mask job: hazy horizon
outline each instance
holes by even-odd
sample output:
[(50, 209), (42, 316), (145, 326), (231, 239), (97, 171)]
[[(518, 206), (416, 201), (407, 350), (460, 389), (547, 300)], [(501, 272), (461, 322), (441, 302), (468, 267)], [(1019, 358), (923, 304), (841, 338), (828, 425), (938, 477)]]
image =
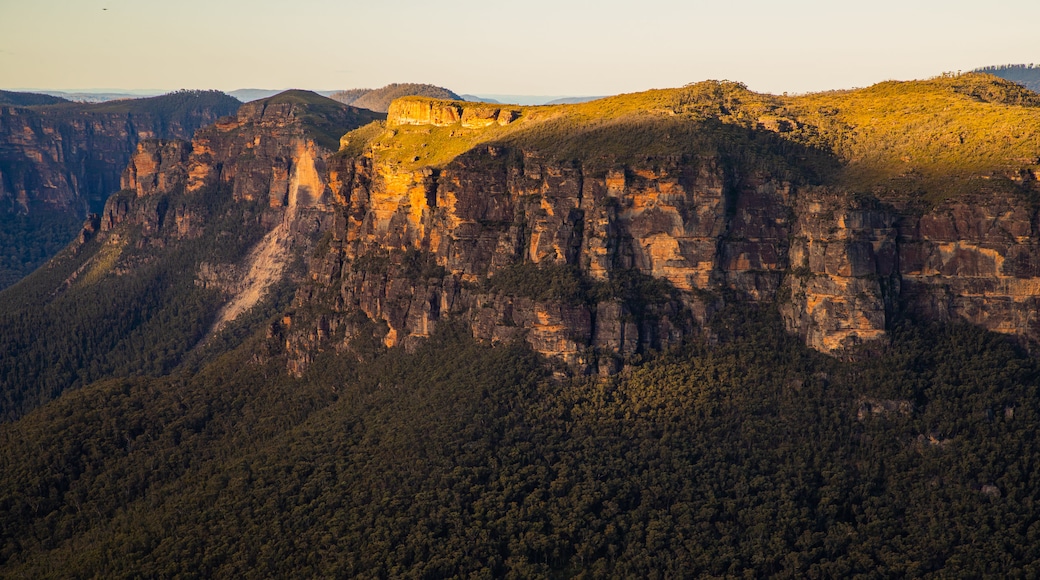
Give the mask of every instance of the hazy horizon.
[[(77, 89), (22, 87), (7, 88), (3, 86), (0, 90), (55, 95), (75, 100), (77, 96), (83, 97), (100, 96), (110, 97), (114, 96), (134, 98), (144, 98), (166, 94), (179, 89), (168, 90), (105, 88)], [(521, 105), (543, 105), (562, 99), (585, 99), (590, 100), (604, 97), (610, 95), (515, 95), (463, 93), (459, 96), (493, 100), (499, 103)], [(307, 90), (328, 96), (332, 93), (350, 89), (315, 89), (298, 87), (271, 89), (262, 89), (251, 87), (222, 91), (244, 102), (268, 97), (266, 96), (256, 96), (250, 99), (243, 99), (241, 93), (248, 92), (276, 94), (287, 90)], [(79, 99), (91, 102), (98, 102), (114, 99), (105, 98), (97, 100), (87, 99)]]
[(880, 2), (855, 6), (812, 0), (779, 3), (745, 0), (732, 4), (647, 0), (637, 6), (622, 1), (532, 0), (521, 8), (462, 0), (450, 10), (434, 10), (414, 0), (389, 0), (379, 3), (302, 0), (288, 11), (270, 0), (164, 3), (123, 0), (39, 0), (32, 3), (5, 2), (0, 8), (0, 77), (3, 87), (75, 92), (99, 91), (98, 87), (150, 87), (162, 93), (181, 88), (231, 90), (259, 87), (304, 87), (377, 88), (393, 82), (420, 82), (446, 87), (461, 94), (585, 96), (614, 94), (677, 86), (709, 78), (741, 81), (757, 92), (799, 93), (867, 86), (885, 80), (910, 80), (984, 66), (1034, 62), (1039, 51), (1028, 34), (1011, 34), (1006, 22), (1040, 20), (1040, 4), (1009, 0), (983, 6), (962, 1)]

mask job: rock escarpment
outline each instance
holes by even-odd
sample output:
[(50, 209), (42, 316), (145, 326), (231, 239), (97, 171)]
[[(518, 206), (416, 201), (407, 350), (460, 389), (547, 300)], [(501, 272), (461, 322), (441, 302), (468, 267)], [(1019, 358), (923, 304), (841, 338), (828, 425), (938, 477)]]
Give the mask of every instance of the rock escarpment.
[[(965, 321), (1032, 341), (1040, 338), (1037, 322), (1038, 217), (1020, 194), (1006, 193), (955, 199), (925, 208), (914, 202), (893, 202), (831, 186), (792, 183), (781, 175), (742, 168), (724, 156), (648, 156), (637, 162), (613, 163), (551, 160), (536, 151), (497, 146), (477, 148), (443, 167), (410, 169), (379, 163), (375, 155), (343, 160), (333, 169), (342, 185), (328, 252), (312, 261), (312, 288), (301, 290), (298, 308), (335, 292), (314, 328), (284, 328), (300, 357), (322, 344), (347, 343), (361, 333), (374, 332), (386, 345), (413, 344), (450, 315), (466, 320), (475, 336), (492, 341), (524, 338), (534, 349), (579, 369), (609, 371), (627, 356), (672, 345), (702, 330), (707, 316), (726, 301), (776, 305), (791, 332), (819, 351), (836, 352), (884, 337), (889, 323), (901, 315), (948, 321)], [(536, 294), (495, 283), (496, 278), (513, 281), (518, 264), (550, 286), (562, 267), (597, 289), (576, 297)], [(391, 125), (463, 126), (463, 109), (442, 101), (419, 105), (415, 100), (391, 108)], [(617, 287), (634, 279), (667, 282), (668, 291), (637, 300)]]
[(272, 286), (286, 278), (288, 268), (308, 252), (318, 231), (331, 227), (333, 198), (327, 162), (334, 152), (323, 146), (325, 128), (332, 128), (337, 135), (377, 119), (380, 115), (341, 105), (308, 92), (291, 91), (272, 98), (242, 105), (236, 114), (198, 131), (191, 143), (177, 140), (149, 140), (140, 143), (123, 173), (120, 191), (108, 199), (100, 217), (100, 231), (108, 242), (122, 240), (121, 228), (135, 227), (139, 233), (138, 246), (165, 246), (173, 240), (200, 237), (204, 228), (216, 226), (191, 209), (190, 198), (228, 195), (234, 203), (255, 207), (255, 219), (267, 232), (241, 263), (202, 262), (196, 276), (198, 285), (222, 290), (228, 300), (217, 317), (214, 329), (218, 330), (261, 301)]
[(120, 175), (140, 141), (158, 138), (190, 139), (195, 130), (235, 110), (239, 102), (225, 94), (214, 92), (183, 91), (158, 97), (100, 104), (57, 103), (28, 106), (0, 106), (0, 288), (20, 279), (56, 252), (75, 235), (77, 226), (88, 213), (100, 211), (108, 195), (120, 188)]
[[(237, 116), (198, 133), (193, 144), (152, 143), (140, 147), (123, 178), (126, 194), (111, 201), (100, 224), (103, 231), (136, 214), (141, 223), (158, 223), (163, 217), (130, 209), (154, 206), (134, 201), (179, 188), (189, 195), (223, 184), (239, 202), (262, 204), (268, 233), (243, 264), (207, 265), (198, 274), (199, 283), (224, 287), (230, 296), (217, 327), (249, 309), (284, 273), (293, 256), (306, 256), (308, 266), (290, 310), (268, 329), (268, 337), (288, 353), (290, 370), (301, 372), (321, 350), (350, 350), (363, 343), (412, 348), (448, 319), (459, 321), (480, 339), (492, 342), (519, 340), (577, 372), (614, 373), (630, 356), (669, 347), (708, 332), (706, 322), (722, 305), (747, 303), (778, 309), (789, 331), (817, 350), (834, 353), (883, 338), (893, 321), (902, 316), (968, 322), (1030, 341), (1040, 340), (1036, 311), (1040, 282), (1040, 219), (1028, 199), (1037, 192), (1036, 180), (1020, 177), (1014, 185), (928, 203), (912, 197), (862, 193), (804, 172), (805, 158), (814, 152), (777, 141), (781, 128), (759, 124), (736, 131), (695, 117), (691, 135), (706, 134), (715, 141), (699, 149), (647, 146), (646, 153), (561, 155), (542, 128), (560, 131), (558, 109), (525, 109), (406, 98), (393, 104), (387, 123), (350, 134), (338, 155), (317, 143), (313, 112), (289, 98), (243, 105)], [(680, 125), (654, 123), (621, 126), (627, 134), (667, 142)], [(466, 151), (445, 162), (426, 166), (408, 151), (442, 146)], [(191, 216), (174, 214), (179, 235), (192, 235)], [(344, 110), (338, 124), (362, 124)], [(1015, 176), (993, 177), (1009, 184)]]
[(97, 211), (108, 195), (119, 188), (120, 175), (139, 141), (150, 139), (191, 139), (195, 130), (233, 112), (240, 103), (223, 93), (186, 91), (152, 98), (92, 105), (70, 103), (31, 107), (0, 106), (0, 210), (27, 212), (32, 208), (58, 210)]
[(459, 125), (464, 128), (482, 128), (495, 124), (506, 125), (516, 119), (519, 114), (515, 108), (463, 102), (440, 101), (417, 98), (408, 98), (395, 100), (389, 107), (387, 121), (389, 126), (406, 125), (430, 125), (444, 127)]

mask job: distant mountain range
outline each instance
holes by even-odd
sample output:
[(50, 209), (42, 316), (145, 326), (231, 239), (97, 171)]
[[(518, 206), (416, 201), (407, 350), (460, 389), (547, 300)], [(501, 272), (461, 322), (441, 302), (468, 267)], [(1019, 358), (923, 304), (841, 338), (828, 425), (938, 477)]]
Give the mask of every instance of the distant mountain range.
[(85, 103), (98, 103), (116, 100), (148, 98), (169, 93), (170, 91), (151, 89), (95, 89), (73, 90), (25, 89), (15, 89), (20, 93), (47, 95), (67, 101)]
[(974, 72), (978, 72), (987, 73), (1019, 84), (1035, 92), (1040, 92), (1040, 66), (1036, 66), (1032, 63), (1027, 65), (1023, 64), (990, 66), (984, 67), (975, 70)]
[[(285, 91), (285, 89), (265, 89), (245, 88), (228, 92), (229, 95), (243, 102), (249, 102), (257, 100), (269, 98)], [(327, 97), (337, 92), (336, 90), (315, 90), (314, 92)]]
[[(576, 104), (600, 99), (606, 96), (531, 95), (513, 94), (460, 94), (446, 88), (428, 84), (412, 83), (393, 83), (378, 89), (314, 90), (314, 92), (346, 104), (379, 112), (386, 112), (389, 102), (401, 96), (423, 96), (456, 100), (497, 104), (514, 104), (527, 106), (540, 105)], [(115, 100), (145, 98), (161, 95), (167, 91), (150, 90), (98, 89), (94, 90), (32, 90), (31, 93), (50, 96), (73, 102), (97, 103)], [(984, 66), (971, 71), (990, 74), (1016, 83), (1036, 92), (1040, 92), (1040, 67), (1031, 63)], [(241, 88), (226, 93), (242, 102), (248, 102), (273, 97), (286, 89)], [(0, 104), (18, 104), (25, 107), (29, 103), (10, 103), (4, 100), (4, 94), (30, 94), (20, 92), (0, 91)]]
[(563, 104), (574, 104), (586, 102), (598, 99), (604, 97), (598, 96), (578, 96), (556, 95), (531, 95), (509, 94), (489, 94), (477, 97), (473, 95), (466, 95), (467, 100), (482, 101), (486, 102), (514, 104), (526, 106), (550, 105)]
[[(499, 94), (480, 95), (472, 94), (458, 94), (446, 88), (428, 84), (410, 83), (393, 83), (378, 89), (315, 90), (317, 94), (335, 99), (343, 103), (384, 113), (390, 101), (401, 96), (420, 96), (496, 104), (505, 103), (529, 106), (538, 105), (575, 104), (603, 98), (603, 96), (529, 95)], [(51, 90), (28, 89), (24, 90), (0, 92), (12, 94), (33, 94), (50, 96), (67, 101), (86, 103), (98, 103), (117, 100), (147, 98), (162, 95), (169, 91), (150, 90), (108, 89), (86, 90)], [(243, 103), (272, 97), (287, 89), (243, 88), (225, 92)], [(11, 104), (4, 102), (0, 96), (0, 104)]]

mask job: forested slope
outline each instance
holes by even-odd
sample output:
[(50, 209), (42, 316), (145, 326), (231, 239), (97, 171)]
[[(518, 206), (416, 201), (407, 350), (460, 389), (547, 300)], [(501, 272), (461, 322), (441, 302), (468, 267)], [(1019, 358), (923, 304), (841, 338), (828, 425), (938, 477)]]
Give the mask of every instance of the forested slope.
[(723, 342), (715, 347), (695, 344), (654, 359), (614, 379), (553, 380), (524, 346), (481, 347), (457, 331), (445, 330), (412, 355), (396, 350), (357, 362), (328, 359), (298, 380), (269, 365), (248, 365), (248, 347), (192, 377), (106, 381), (74, 393), (0, 430), (6, 576), (232, 575), (246, 577), (318, 575), (433, 577), (481, 575), (524, 577), (710, 576), (985, 575), (1029, 575), (1037, 572), (1035, 491), (1040, 450), (1032, 434), (1039, 409), (1037, 362), (999, 338), (968, 327), (900, 326), (891, 345), (858, 361), (841, 363), (788, 341), (775, 317), (730, 312), (716, 320)]

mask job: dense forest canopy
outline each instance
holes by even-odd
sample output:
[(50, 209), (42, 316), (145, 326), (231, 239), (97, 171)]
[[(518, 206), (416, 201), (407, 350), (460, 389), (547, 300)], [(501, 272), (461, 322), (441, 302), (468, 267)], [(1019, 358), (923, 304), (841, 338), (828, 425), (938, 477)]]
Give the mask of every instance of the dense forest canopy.
[(553, 380), (540, 361), (521, 345), (486, 347), (448, 327), (412, 355), (395, 349), (358, 362), (329, 356), (298, 380), (273, 367), (247, 363), (253, 343), (191, 375), (109, 380), (90, 385), (0, 429), (1, 569), (13, 576), (221, 575), (606, 577), (654, 575), (824, 577), (856, 575), (1031, 575), (1037, 571), (1035, 479), (1040, 476), (1040, 448), (1032, 434), (1040, 409), (1037, 361), (1000, 338), (967, 327), (899, 326), (890, 345), (857, 361), (843, 363), (790, 342), (771, 315), (725, 312), (715, 322), (724, 342), (715, 347), (698, 344), (655, 358), (614, 379)]

